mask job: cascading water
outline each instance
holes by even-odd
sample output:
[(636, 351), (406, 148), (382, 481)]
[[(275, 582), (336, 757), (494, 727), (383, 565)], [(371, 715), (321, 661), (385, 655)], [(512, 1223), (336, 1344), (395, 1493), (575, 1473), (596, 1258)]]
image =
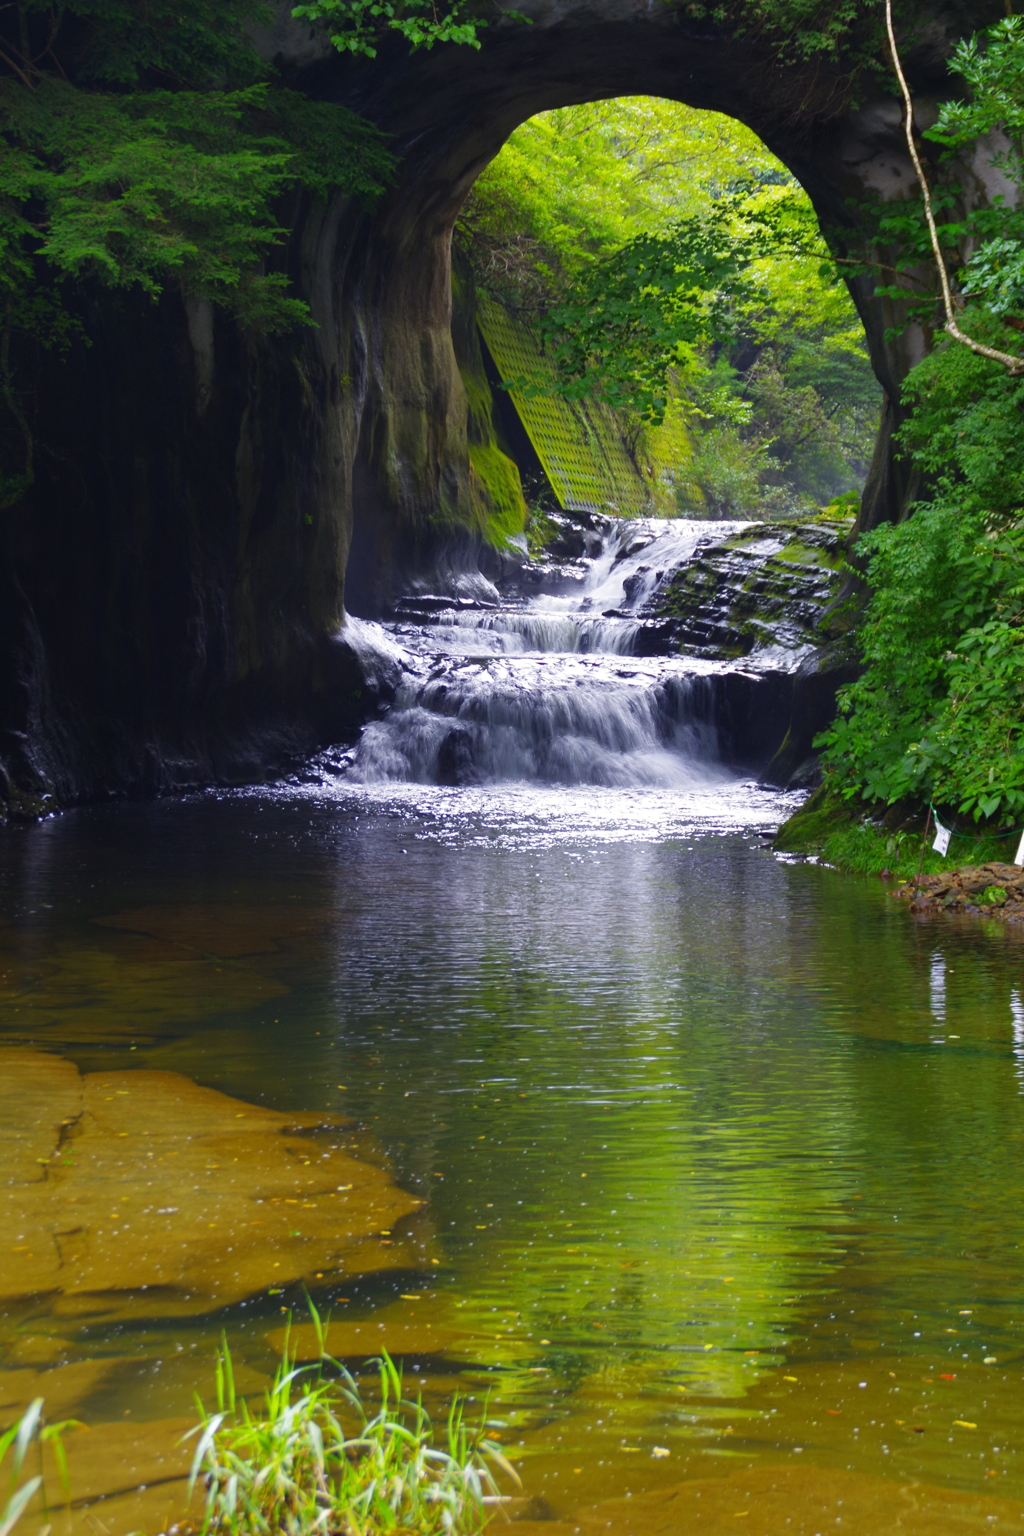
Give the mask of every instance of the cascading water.
[(644, 621), (638, 616), (664, 574), (690, 561), (700, 546), (746, 525), (681, 520), (608, 520), (585, 558), (543, 572), (530, 597), (507, 600), (494, 589), (493, 607), (474, 600), (413, 597), (398, 606), (403, 617), (387, 627), (406, 652), (404, 675), (389, 715), (365, 729), (347, 775), (364, 783), (388, 781), (464, 785), (518, 780), (610, 786), (694, 787), (732, 777), (720, 766), (707, 677), (717, 665), (677, 656), (636, 656)]

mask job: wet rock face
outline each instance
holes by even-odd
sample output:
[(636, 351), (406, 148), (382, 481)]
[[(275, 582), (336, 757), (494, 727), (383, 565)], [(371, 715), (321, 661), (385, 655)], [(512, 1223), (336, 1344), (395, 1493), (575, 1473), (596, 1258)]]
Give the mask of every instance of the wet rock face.
[(841, 634), (840, 621), (830, 612), (839, 595), (851, 522), (823, 522), (753, 524), (721, 541), (708, 543), (684, 568), (665, 573), (643, 611), (643, 616), (661, 622), (661, 630), (682, 653), (712, 659), (735, 659), (770, 655), (776, 663), (796, 668), (810, 649), (816, 649)]
[(688, 655), (743, 663), (720, 685), (725, 696), (718, 704), (738, 756), (768, 764), (762, 771), (766, 781), (789, 788), (813, 784), (818, 766), (813, 740), (833, 719), (837, 690), (856, 676), (857, 659), (849, 640), (853, 617), (839, 600), (852, 523), (840, 520), (755, 524), (702, 548), (688, 565), (664, 575), (644, 609), (651, 644), (668, 644)]
[[(451, 46), (411, 55), (389, 44), (372, 63), (342, 58), (281, 7), (264, 45), (299, 87), (362, 112), (388, 133), (401, 165), (394, 187), (375, 209), (295, 200), (286, 251), (296, 289), (310, 304), (314, 326), (259, 346), (168, 292), (157, 307), (145, 301), (82, 298), (92, 346), (30, 364), (36, 386), (39, 481), (24, 504), (9, 514), (0, 551), (0, 805), (26, 815), (115, 787), (149, 793), (210, 780), (243, 780), (358, 725), (372, 705), (358, 655), (334, 643), (346, 610), (367, 618), (383, 612), (417, 565), (436, 566), (439, 546), (463, 564), (481, 525), (481, 483), (470, 462), (469, 405), (452, 336), (450, 230), (471, 183), (517, 125), (539, 110), (622, 94), (649, 93), (728, 113), (749, 124), (801, 179), (840, 249), (856, 237), (856, 207), (869, 194), (903, 196), (911, 181), (895, 101), (882, 83), (860, 82), (855, 104), (842, 74), (823, 62), (782, 68), (765, 41), (730, 37), (672, 6), (637, 7), (625, 0), (521, 0), (532, 26), (506, 21), (486, 29), (481, 51)], [(862, 514), (864, 527), (900, 515), (913, 488), (889, 449), (902, 380), (924, 343), (913, 328), (892, 340), (895, 313), (870, 299), (869, 278), (851, 280), (885, 398), (882, 430)], [(949, 19), (943, 10), (919, 34), (906, 62), (920, 99), (943, 94), (949, 38), (976, 25), (971, 11)]]

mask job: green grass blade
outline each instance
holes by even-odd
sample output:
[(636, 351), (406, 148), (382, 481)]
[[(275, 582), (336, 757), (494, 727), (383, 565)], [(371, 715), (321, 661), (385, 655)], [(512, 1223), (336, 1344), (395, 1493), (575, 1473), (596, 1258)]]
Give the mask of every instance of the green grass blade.
[(36, 1476), (26, 1482), (13, 1494), (4, 1507), (0, 1521), (0, 1536), (9, 1536), (33, 1496), (42, 1487), (42, 1477)]

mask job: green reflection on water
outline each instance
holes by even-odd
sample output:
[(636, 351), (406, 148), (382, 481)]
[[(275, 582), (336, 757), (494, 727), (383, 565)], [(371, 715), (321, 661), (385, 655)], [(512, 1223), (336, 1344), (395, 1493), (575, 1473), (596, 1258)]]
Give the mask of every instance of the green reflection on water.
[[(412, 1355), (432, 1397), (458, 1385), (480, 1397), (556, 1503), (583, 1465), (589, 1496), (704, 1471), (718, 1458), (780, 1461), (792, 1457), (1024, 1497), (1018, 1452), (1024, 1318), (1020, 1256), (1024, 1021), (1020, 942), (997, 925), (919, 926), (877, 886), (782, 863), (738, 835), (538, 849), (434, 842), (413, 817), (266, 800), (92, 811), (2, 843), (9, 924), (0, 931), (4, 1040), (66, 1051), (85, 1072), (114, 1065), (171, 1068), (235, 1096), (287, 1109), (342, 1109), (360, 1120), (364, 1154), (387, 1159), (401, 1183), (426, 1197), (443, 1259), (422, 1272), (325, 1286), (316, 1299), (347, 1326), (370, 1318), (423, 1335)], [(28, 1358), (108, 1361), (83, 1401), (97, 1415), (183, 1413), (223, 1325), (253, 1388), (272, 1363), (265, 1335), (301, 1297), (286, 1291), (214, 1317), (102, 1328), (55, 1318), (44, 1300), (13, 1309), (3, 1328)], [(450, 1342), (430, 1348), (427, 1322)]]

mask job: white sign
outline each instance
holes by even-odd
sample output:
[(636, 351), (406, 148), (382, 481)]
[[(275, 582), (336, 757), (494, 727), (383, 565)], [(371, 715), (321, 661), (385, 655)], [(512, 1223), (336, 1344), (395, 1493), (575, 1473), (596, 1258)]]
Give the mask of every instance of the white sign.
[(951, 830), (944, 827), (935, 817), (936, 834), (932, 846), (940, 855), (945, 856), (948, 850), (952, 834)]
[(1024, 862), (1024, 835), (1022, 835), (1016, 854), (1014, 862), (1015, 864), (1020, 865)]

